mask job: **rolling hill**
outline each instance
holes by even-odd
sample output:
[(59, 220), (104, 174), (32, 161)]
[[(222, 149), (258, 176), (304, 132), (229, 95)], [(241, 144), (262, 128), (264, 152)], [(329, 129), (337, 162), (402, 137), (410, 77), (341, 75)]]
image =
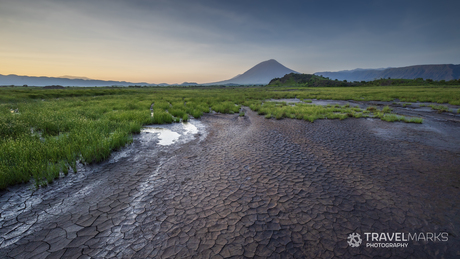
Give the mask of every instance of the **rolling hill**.
[(446, 64), (442, 64), (440, 65), (419, 65), (403, 67), (380, 69), (362, 69), (348, 70), (333, 72), (318, 72), (314, 75), (319, 75), (333, 79), (352, 81), (371, 81), (375, 79), (385, 78), (404, 79), (414, 79), (418, 78), (438, 80), (445, 80), (447, 81), (455, 79), (460, 79), (460, 65)]

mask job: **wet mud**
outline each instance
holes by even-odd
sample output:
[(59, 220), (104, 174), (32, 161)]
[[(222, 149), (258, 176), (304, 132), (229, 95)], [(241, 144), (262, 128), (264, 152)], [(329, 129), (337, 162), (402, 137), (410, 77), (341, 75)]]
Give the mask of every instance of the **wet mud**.
[[(423, 124), (391, 123), (374, 119), (318, 120), (313, 123), (288, 119), (270, 120), (246, 110), (246, 116), (230, 115), (207, 115), (191, 123), (195, 128), (166, 128), (181, 135), (169, 145), (161, 145), (158, 132), (140, 133), (131, 145), (114, 154), (107, 162), (79, 167), (78, 173), (58, 180), (49, 187), (33, 190), (26, 186), (14, 187), (0, 194), (0, 256), (7, 258), (249, 258), (295, 258), (370, 257), (399, 258), (460, 257), (460, 202), (460, 165), (459, 124), (430, 113)], [(448, 241), (410, 241), (407, 248), (367, 248), (365, 239), (360, 247), (350, 247), (346, 240), (350, 233), (359, 233), (363, 239), (366, 232), (389, 233), (448, 233)]]

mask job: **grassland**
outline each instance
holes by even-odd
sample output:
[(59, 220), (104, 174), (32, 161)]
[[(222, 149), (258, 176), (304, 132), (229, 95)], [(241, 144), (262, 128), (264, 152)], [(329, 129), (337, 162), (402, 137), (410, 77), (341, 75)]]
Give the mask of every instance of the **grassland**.
[(199, 118), (205, 113), (212, 111), (223, 113), (239, 113), (242, 117), (241, 105), (247, 106), (268, 118), (284, 118), (301, 119), (313, 122), (317, 119), (344, 119), (350, 117), (374, 116), (386, 121), (402, 121), (420, 123), (418, 118), (407, 119), (391, 113), (391, 108), (362, 110), (348, 106), (333, 106), (325, 107), (302, 103), (294, 105), (278, 102), (265, 102), (264, 100), (286, 98), (352, 100), (367, 101), (371, 100), (413, 102), (419, 101), (460, 105), (460, 86), (388, 86), (378, 87), (278, 88), (274, 87), (244, 88), (177, 89), (173, 88), (75, 88), (45, 90), (37, 88), (0, 88), (0, 189), (34, 179), (35, 186), (46, 185), (56, 178), (71, 171), (76, 172), (78, 162), (89, 163), (101, 161), (107, 158), (111, 152), (132, 141), (131, 134), (139, 133), (142, 125), (172, 123), (186, 121), (191, 117)]

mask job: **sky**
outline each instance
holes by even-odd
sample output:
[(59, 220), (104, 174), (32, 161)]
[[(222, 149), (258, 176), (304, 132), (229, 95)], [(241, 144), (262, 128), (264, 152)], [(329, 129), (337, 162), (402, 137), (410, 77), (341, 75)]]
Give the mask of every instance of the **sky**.
[(154, 83), (177, 83), (188, 82), (207, 83), (229, 79), (268, 59), (275, 59), (287, 67), (302, 73), (368, 68), (397, 67), (424, 64), (460, 64), (460, 1), (390, 0), (364, 0), (360, 1), (328, 0), (286, 0), (282, 1), (232, 0), (0, 0), (0, 75), (12, 74), (34, 76), (72, 76), (96, 79)]

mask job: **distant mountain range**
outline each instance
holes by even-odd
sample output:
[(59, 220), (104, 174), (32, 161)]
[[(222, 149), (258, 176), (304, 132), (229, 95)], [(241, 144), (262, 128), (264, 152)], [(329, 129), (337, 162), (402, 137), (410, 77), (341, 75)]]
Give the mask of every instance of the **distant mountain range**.
[(43, 76), (39, 77), (33, 76), (4, 75), (0, 75), (0, 86), (14, 85), (19, 86), (25, 85), (32, 86), (49, 86), (53, 85), (70, 86), (114, 86), (128, 86), (132, 85), (147, 86), (183, 86), (206, 85), (253, 85), (258, 84), (265, 85), (269, 83), (272, 78), (285, 76), (283, 75), (297, 72), (282, 65), (272, 58), (256, 65), (242, 74), (228, 80), (213, 83), (199, 84), (192, 82), (185, 82), (181, 84), (167, 84), (163, 83), (159, 84), (151, 84), (143, 82), (137, 83), (122, 81), (109, 81), (92, 79), (85, 77), (68, 76), (54, 77), (47, 77)]
[(256, 65), (242, 74), (236, 76), (228, 80), (211, 83), (205, 84), (206, 85), (265, 85), (269, 83), (272, 79), (277, 77), (281, 77), (287, 74), (294, 73), (299, 73), (286, 67), (273, 59), (269, 59), (271, 60), (264, 61)]
[[(38, 86), (48, 86), (53, 85), (86, 87), (89, 86), (129, 86), (133, 85), (146, 86), (183, 86), (206, 85), (265, 85), (275, 78), (280, 78), (287, 74), (293, 73), (298, 74), (300, 73), (286, 67), (273, 59), (259, 63), (242, 74), (236, 76), (228, 80), (203, 84), (199, 84), (192, 82), (185, 82), (181, 84), (168, 84), (164, 83), (158, 84), (151, 84), (143, 82), (137, 83), (122, 81), (110, 81), (90, 79), (85, 77), (64, 76), (60, 77), (40, 77), (9, 75), (0, 75), (0, 86), (10, 85), (23, 86), (21, 85)], [(375, 79), (385, 78), (402, 79), (414, 79), (418, 78), (438, 80), (445, 80), (460, 79), (460, 65), (445, 64), (441, 65), (421, 65), (395, 68), (363, 69), (348, 70), (333, 72), (318, 72), (314, 74), (334, 79), (352, 81), (371, 81)]]
[(371, 81), (375, 79), (385, 78), (402, 79), (414, 79), (418, 78), (449, 81), (455, 79), (460, 79), (460, 65), (446, 64), (442, 64), (440, 65), (420, 65), (403, 67), (379, 69), (362, 69), (348, 70), (333, 72), (318, 72), (314, 75), (319, 75), (333, 79), (352, 81)]
[(147, 83), (134, 83), (123, 81), (109, 81), (89, 79), (76, 78), (54, 77), (35, 77), (29, 76), (7, 75), (0, 75), (0, 85), (13, 85), (20, 86), (24, 85), (33, 86), (47, 86), (51, 85), (72, 86), (86, 87), (93, 86), (110, 86), (115, 85), (119, 86), (140, 85), (151, 85)]
[[(0, 75), (0, 85), (13, 85), (20, 86), (24, 85), (35, 86), (48, 86), (52, 85), (71, 86), (78, 86), (82, 87), (89, 86), (110, 86), (114, 85), (119, 86), (128, 86), (132, 85), (149, 86), (187, 86), (200, 85), (193, 82), (185, 82), (181, 84), (172, 84), (172, 85), (163, 83), (159, 84), (151, 84), (143, 82), (137, 83), (122, 81), (112, 81), (96, 80), (83, 77), (68, 76), (56, 77), (36, 77), (12, 75)], [(285, 74), (294, 73), (299, 73), (284, 66), (275, 60), (271, 58), (270, 60), (264, 61), (256, 65), (247, 71), (228, 80), (204, 84), (200, 84), (203, 85), (265, 85), (269, 83), (272, 78), (285, 76)]]

